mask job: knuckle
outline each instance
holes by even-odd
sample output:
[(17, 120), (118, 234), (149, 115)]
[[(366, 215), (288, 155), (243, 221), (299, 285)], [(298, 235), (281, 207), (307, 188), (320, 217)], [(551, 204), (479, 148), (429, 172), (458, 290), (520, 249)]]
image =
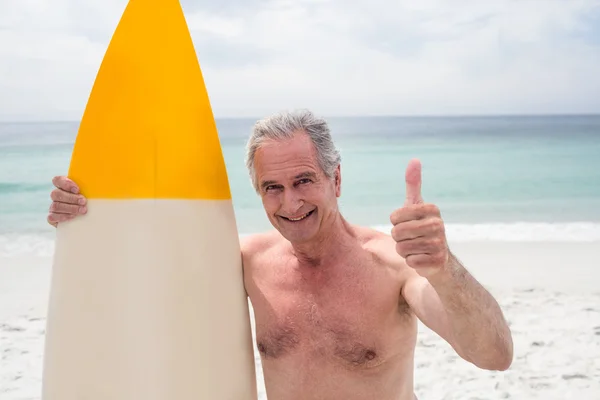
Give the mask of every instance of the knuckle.
[(430, 231), (435, 232), (437, 229), (437, 222), (434, 218), (430, 218), (426, 220), (424, 224), (426, 228)]
[(68, 205), (63, 203), (57, 202), (53, 202), (51, 205), (50, 211), (54, 213), (64, 213), (69, 211)]
[(431, 232), (436, 233), (440, 233), (444, 231), (444, 225), (442, 220), (438, 217), (434, 217), (429, 220), (428, 228), (429, 228)]
[(434, 257), (436, 264), (441, 264), (445, 262), (446, 260), (446, 253), (444, 252), (438, 252)]
[(396, 225), (401, 221), (402, 217), (402, 209), (398, 209), (391, 213), (390, 218), (390, 222), (394, 225)]
[(423, 207), (424, 211), (430, 214), (438, 216), (440, 214), (439, 209), (436, 205), (431, 203), (426, 203), (428, 204), (424, 204)]
[(67, 181), (64, 176), (56, 176), (53, 180), (53, 182), (57, 188), (62, 189), (64, 189), (67, 185)]
[(443, 245), (442, 240), (440, 237), (436, 236), (436, 237), (431, 238), (430, 242), (433, 248), (437, 249), (438, 248)]
[(407, 212), (408, 212), (414, 215), (421, 215), (423, 212), (423, 204), (412, 204), (406, 207)]
[(396, 245), (396, 249), (397, 253), (401, 255), (403, 257), (405, 257), (407, 252), (406, 251), (406, 244), (404, 243), (397, 243)]
[(59, 201), (61, 200), (63, 196), (61, 191), (58, 189), (53, 189), (51, 193), (51, 199), (55, 201)]
[(395, 225), (391, 230), (391, 234), (392, 238), (396, 241), (398, 240), (398, 233), (397, 228)]
[(440, 218), (439, 218), (435, 221), (437, 221), (437, 231), (441, 233), (445, 231), (445, 228), (443, 220)]
[(397, 241), (401, 240), (403, 235), (402, 234), (403, 230), (401, 226), (399, 225), (397, 225), (393, 227), (392, 230), (391, 235), (392, 233), (392, 238), (396, 241)]

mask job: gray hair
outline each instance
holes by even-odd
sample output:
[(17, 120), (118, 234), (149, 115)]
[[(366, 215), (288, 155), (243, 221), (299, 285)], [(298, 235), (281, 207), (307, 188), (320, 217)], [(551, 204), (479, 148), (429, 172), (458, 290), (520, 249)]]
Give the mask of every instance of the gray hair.
[(333, 142), (327, 122), (324, 119), (317, 117), (311, 112), (307, 110), (298, 110), (294, 111), (286, 111), (278, 113), (258, 121), (254, 126), (250, 137), (247, 143), (246, 163), (254, 188), (258, 193), (258, 184), (255, 171), (254, 160), (255, 154), (265, 140), (280, 140), (291, 139), (297, 131), (302, 131), (306, 133), (315, 147), (317, 154), (317, 161), (324, 173), (329, 178), (333, 178), (335, 170), (341, 161), (341, 157), (339, 152)]

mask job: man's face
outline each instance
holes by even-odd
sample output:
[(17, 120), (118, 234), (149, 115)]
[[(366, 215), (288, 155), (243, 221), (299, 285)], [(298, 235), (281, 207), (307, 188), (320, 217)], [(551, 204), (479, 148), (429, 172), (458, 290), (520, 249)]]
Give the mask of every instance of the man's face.
[(309, 137), (303, 132), (297, 132), (292, 139), (281, 141), (269, 141), (264, 143), (255, 154), (255, 171), (264, 208), (271, 223), (286, 239), (293, 243), (302, 243), (314, 238), (321, 228), (337, 211), (337, 198), (340, 194), (339, 165), (337, 172), (338, 179), (328, 179), (317, 162), (316, 151)]

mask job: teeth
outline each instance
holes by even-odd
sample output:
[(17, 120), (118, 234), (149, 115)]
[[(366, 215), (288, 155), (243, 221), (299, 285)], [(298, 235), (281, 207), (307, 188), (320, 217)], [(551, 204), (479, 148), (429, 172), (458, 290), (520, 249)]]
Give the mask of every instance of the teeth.
[(297, 218), (287, 218), (291, 221), (299, 221), (307, 217), (308, 216), (310, 212), (305, 214), (304, 215)]

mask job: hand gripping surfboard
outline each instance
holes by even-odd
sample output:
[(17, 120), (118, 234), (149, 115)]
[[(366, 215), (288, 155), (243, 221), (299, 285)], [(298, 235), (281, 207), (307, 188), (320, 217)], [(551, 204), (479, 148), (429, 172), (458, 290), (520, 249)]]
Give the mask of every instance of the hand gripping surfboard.
[(244, 288), (239, 242), (226, 169), (207, 92), (181, 6), (177, 0), (130, 0), (118, 25), (99, 70), (81, 122), (72, 155), (69, 174), (88, 199), (88, 213), (57, 227), (46, 329), (41, 400), (253, 400), (258, 398), (248, 303)]

